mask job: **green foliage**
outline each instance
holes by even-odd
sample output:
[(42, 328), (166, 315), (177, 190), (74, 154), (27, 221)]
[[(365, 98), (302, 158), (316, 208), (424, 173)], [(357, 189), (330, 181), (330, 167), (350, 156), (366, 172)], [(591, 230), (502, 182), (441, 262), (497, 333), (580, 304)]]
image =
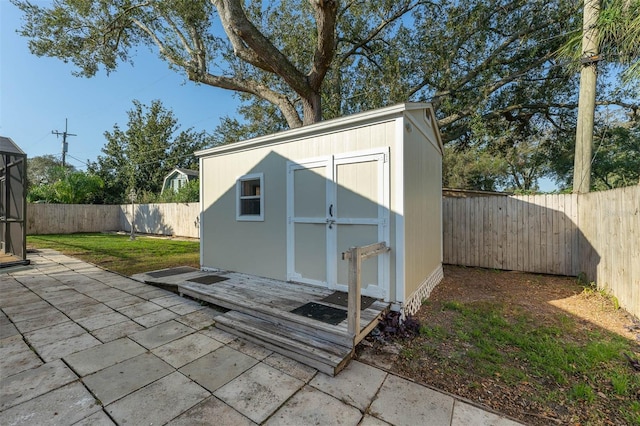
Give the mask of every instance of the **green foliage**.
[(422, 325), (419, 329), (419, 334), (426, 337), (433, 338), (443, 339), (447, 336), (447, 332), (440, 326), (434, 326)]
[(626, 374), (617, 372), (617, 373), (612, 374), (611, 379), (611, 383), (614, 391), (617, 395), (624, 396), (629, 394), (630, 386), (631, 381), (630, 374)]
[[(603, 0), (600, 5), (601, 9), (596, 22), (596, 43), (606, 64), (615, 63), (625, 68), (622, 77), (625, 82), (629, 83), (640, 79), (640, 0)], [(582, 28), (576, 28), (571, 37), (559, 51), (560, 56), (573, 59), (575, 69), (579, 68), (580, 64), (582, 35)]]
[(445, 146), (443, 161), (443, 186), (448, 188), (491, 191), (495, 191), (506, 183), (507, 177), (508, 165), (505, 160), (491, 155), (486, 149), (482, 149), (478, 147), (470, 147), (467, 149), (461, 149), (450, 146)]
[(205, 132), (196, 132), (190, 129), (178, 133), (179, 126), (171, 110), (166, 109), (158, 99), (149, 106), (142, 105), (139, 101), (134, 101), (134, 108), (128, 112), (128, 124), (123, 130), (116, 123), (112, 132), (104, 132), (107, 143), (101, 151), (105, 154), (98, 157), (97, 162), (92, 168), (107, 184), (104, 201), (110, 203), (128, 203), (128, 192), (133, 188), (140, 194), (159, 194), (165, 176), (175, 167), (198, 169), (198, 162), (193, 153), (210, 145), (211, 141)]
[(165, 190), (162, 194), (158, 194), (146, 192), (140, 195), (138, 202), (141, 203), (190, 203), (199, 202), (199, 180), (196, 179), (188, 182), (176, 191), (172, 189)]
[(53, 183), (44, 183), (30, 187), (27, 197), (27, 202), (42, 202), (68, 204), (91, 204), (101, 197), (104, 183), (100, 177), (90, 172), (76, 171), (70, 171), (59, 166), (54, 168), (50, 172), (52, 176), (58, 177)]
[(588, 384), (582, 383), (577, 383), (571, 388), (570, 392), (570, 396), (574, 399), (590, 403), (594, 401), (595, 397), (595, 394), (593, 390)]
[[(29, 187), (45, 184), (51, 184), (63, 177), (65, 169), (62, 168), (62, 162), (53, 155), (44, 155), (30, 158), (27, 159), (27, 179)], [(75, 167), (67, 165), (66, 170), (75, 171)]]
[[(617, 117), (600, 116), (595, 127), (592, 169), (591, 189), (595, 191), (604, 190), (634, 185), (640, 182), (640, 121), (619, 121)], [(560, 139), (549, 146), (550, 169), (562, 187), (570, 189), (573, 173), (573, 154), (576, 140), (570, 139)]]

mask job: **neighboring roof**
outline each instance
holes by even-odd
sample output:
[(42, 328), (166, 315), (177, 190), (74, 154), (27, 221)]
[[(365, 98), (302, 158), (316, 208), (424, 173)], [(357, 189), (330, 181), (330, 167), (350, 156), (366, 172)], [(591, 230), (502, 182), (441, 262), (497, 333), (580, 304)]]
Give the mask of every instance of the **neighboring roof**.
[(437, 140), (436, 142), (442, 154), (442, 142), (433, 107), (430, 103), (414, 103), (410, 102), (364, 112), (334, 119), (323, 121), (309, 125), (247, 140), (214, 147), (196, 152), (195, 155), (199, 157), (237, 151), (249, 150), (260, 146), (273, 145), (318, 134), (337, 131), (357, 125), (363, 125), (393, 119), (402, 115), (405, 111), (425, 109), (429, 119), (434, 125)]
[(186, 176), (188, 180), (192, 180), (188, 178), (190, 177), (194, 177), (199, 178), (199, 172), (194, 170), (179, 168), (174, 168), (173, 170), (166, 175), (163, 181), (163, 183), (161, 193), (162, 193), (167, 186), (167, 183), (174, 175), (179, 174)]
[(3, 153), (18, 154), (16, 155), (26, 156), (26, 153), (22, 151), (14, 141), (8, 137), (0, 136), (0, 152)]
[(177, 171), (182, 174), (190, 176), (199, 176), (199, 172), (194, 170), (179, 168), (175, 168), (174, 171)]

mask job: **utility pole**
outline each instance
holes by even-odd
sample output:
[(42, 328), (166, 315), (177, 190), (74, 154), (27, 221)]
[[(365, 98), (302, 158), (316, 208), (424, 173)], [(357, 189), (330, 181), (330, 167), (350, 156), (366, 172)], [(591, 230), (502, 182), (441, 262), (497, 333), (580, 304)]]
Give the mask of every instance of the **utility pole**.
[(61, 136), (63, 137), (62, 148), (62, 164), (63, 168), (65, 167), (66, 163), (66, 153), (68, 152), (68, 148), (67, 137), (70, 136), (77, 136), (76, 134), (72, 134), (68, 133), (67, 128), (68, 121), (65, 117), (65, 130), (64, 132), (52, 131), (52, 134), (54, 134), (57, 136)]
[(589, 193), (590, 187), (595, 107), (597, 69), (597, 63), (600, 59), (596, 24), (600, 11), (600, 0), (584, 0), (581, 60), (580, 90), (579, 94), (574, 165), (573, 188), (573, 193)]

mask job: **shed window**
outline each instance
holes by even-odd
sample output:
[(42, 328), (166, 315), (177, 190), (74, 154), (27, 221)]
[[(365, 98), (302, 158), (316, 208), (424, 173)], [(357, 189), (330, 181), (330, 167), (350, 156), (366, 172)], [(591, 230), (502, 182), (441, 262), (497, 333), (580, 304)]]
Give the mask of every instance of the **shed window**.
[(236, 219), (246, 221), (264, 221), (264, 216), (263, 173), (246, 175), (239, 178), (236, 183), (237, 203), (237, 210)]

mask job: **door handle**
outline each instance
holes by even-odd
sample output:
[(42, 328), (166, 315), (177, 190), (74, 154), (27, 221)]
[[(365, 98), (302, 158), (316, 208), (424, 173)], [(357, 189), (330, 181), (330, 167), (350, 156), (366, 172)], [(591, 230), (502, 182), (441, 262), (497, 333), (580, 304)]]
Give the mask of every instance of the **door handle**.
[(329, 213), (330, 217), (333, 217), (333, 205), (332, 203), (329, 207)]

